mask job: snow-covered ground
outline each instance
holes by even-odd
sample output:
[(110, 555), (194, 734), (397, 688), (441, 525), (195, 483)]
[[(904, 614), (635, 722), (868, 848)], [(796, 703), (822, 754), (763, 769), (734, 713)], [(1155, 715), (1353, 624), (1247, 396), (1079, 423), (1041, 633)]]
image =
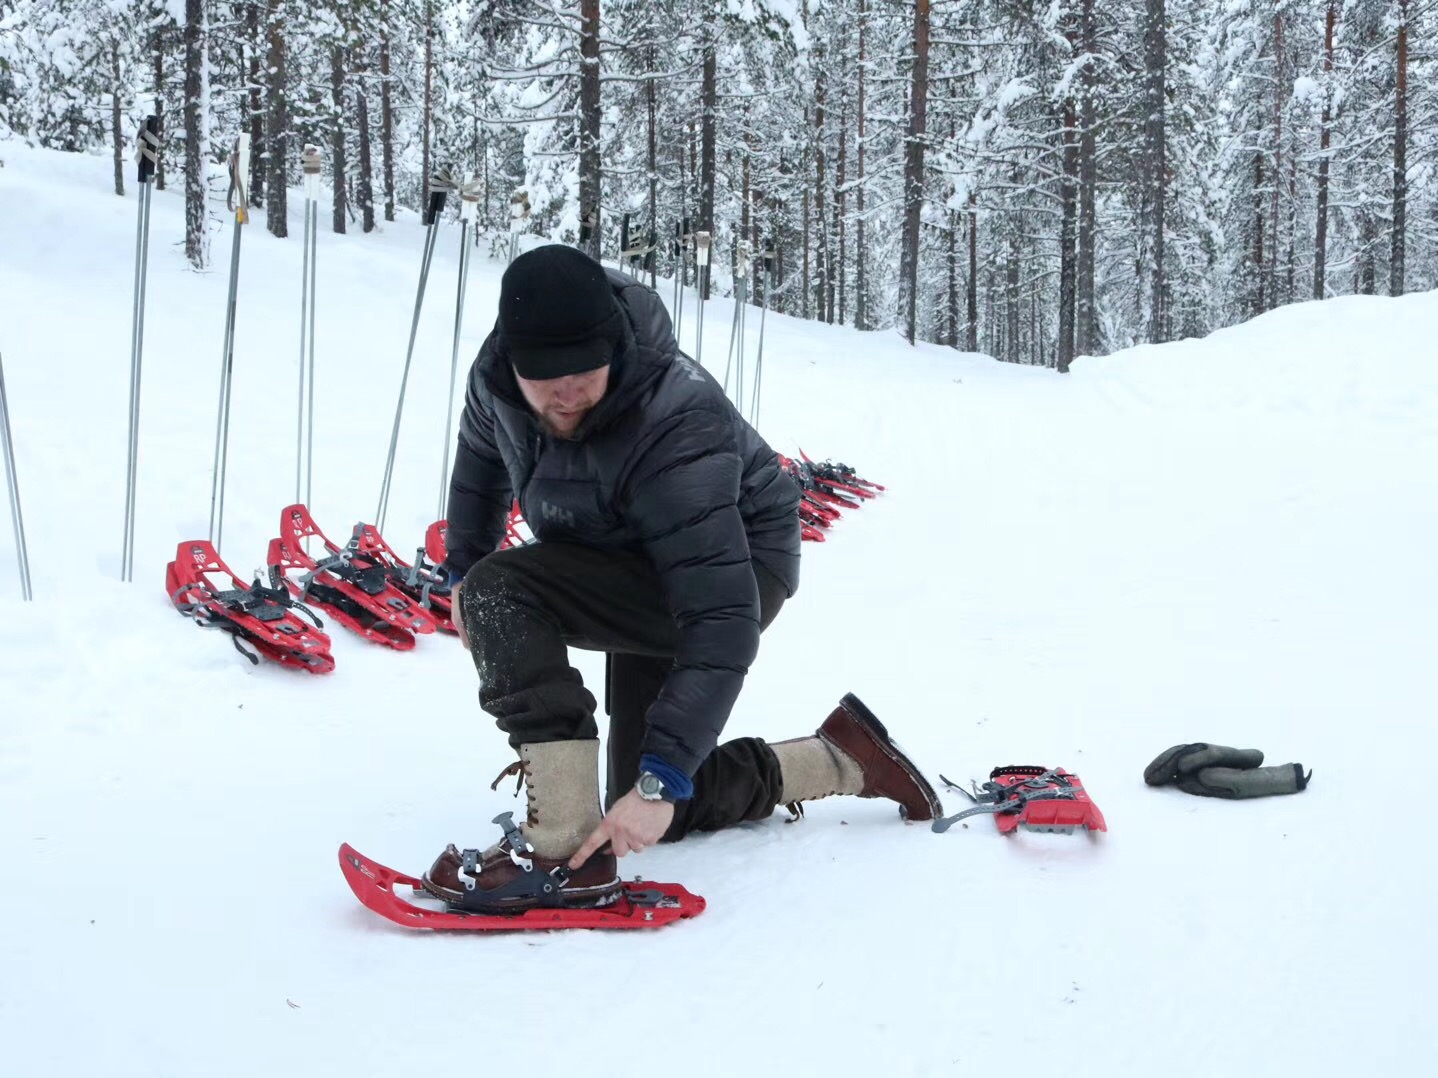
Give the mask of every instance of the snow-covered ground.
[[(494, 813), (517, 805), (487, 785), (511, 755), (476, 701), (473, 667), (452, 639), (424, 638), (409, 655), (368, 646), (333, 626), (336, 673), (320, 678), (242, 661), (223, 636), (198, 632), (168, 605), (162, 577), (178, 541), (206, 535), (230, 235), (217, 221), (211, 274), (184, 268), (180, 193), (154, 195), (134, 585), (120, 584), (135, 201), (108, 195), (109, 159), (44, 153), (7, 143), (0, 175), (0, 336), (38, 602), (21, 603), (8, 516), (0, 517), (0, 1057), (5, 1075), (222, 1076), (402, 1073), (417, 1067), (513, 1074), (537, 1066), (578, 1074), (990, 1074), (1010, 1066), (1100, 1075), (1373, 1074), (1425, 1056), (1435, 949), (1426, 772), (1438, 752), (1432, 679), (1438, 528), (1438, 294), (1300, 304), (1200, 340), (1080, 360), (1069, 376), (769, 315), (761, 429), (777, 448), (850, 462), (890, 490), (805, 551), (802, 590), (770, 631), (729, 730), (779, 739), (812, 731), (845, 690), (860, 694), (932, 774), (979, 779), (998, 763), (1064, 764), (1082, 775), (1111, 825), (1104, 836), (999, 835), (986, 819), (940, 836), (900, 823), (889, 803), (828, 799), (796, 826), (773, 820), (632, 857), (626, 873), (681, 881), (710, 901), (703, 918), (650, 933), (421, 934), (387, 924), (355, 903), (335, 864), (340, 842), (416, 871), (446, 842), (488, 843)], [(320, 234), (315, 518), (334, 535), (375, 514), (424, 237), (412, 215), (373, 236)], [(224, 556), (242, 575), (261, 565), (281, 507), (293, 499), (302, 202), (286, 242), (250, 225), (242, 259)], [(401, 552), (418, 544), (437, 507), (458, 251), (455, 225), (442, 228), (405, 414), (386, 535)], [(1192, 739), (1234, 744), (1314, 768), (1312, 788), (1297, 797), (1233, 804), (1144, 787), (1141, 769), (1160, 749)], [(466, 367), (491, 321), (502, 265), (480, 255), (472, 267), (462, 352)], [(723, 364), (733, 307), (718, 299), (707, 308), (705, 360)]]

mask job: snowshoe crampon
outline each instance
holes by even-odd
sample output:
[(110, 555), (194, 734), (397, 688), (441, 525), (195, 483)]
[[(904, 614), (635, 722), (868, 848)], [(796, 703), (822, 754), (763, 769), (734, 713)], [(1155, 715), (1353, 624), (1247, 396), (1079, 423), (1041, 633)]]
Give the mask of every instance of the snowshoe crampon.
[[(395, 923), (410, 928), (473, 931), (513, 931), (543, 929), (596, 928), (650, 928), (699, 915), (705, 908), (705, 900), (679, 885), (641, 882), (626, 886), (616, 901), (597, 908), (552, 907), (531, 909), (517, 914), (479, 914), (452, 910), (424, 893), (420, 880), (370, 860), (347, 844), (340, 846), (339, 861), (344, 878), (360, 902), (370, 910)], [(399, 893), (398, 888), (407, 889), (418, 901), (411, 901)]]
[(1035, 766), (996, 767), (990, 774), (988, 781), (970, 791), (940, 775), (946, 786), (963, 794), (973, 803), (973, 807), (934, 821), (931, 830), (940, 834), (964, 818), (984, 814), (993, 814), (1000, 833), (1010, 833), (1021, 827), (1032, 831), (1072, 833), (1077, 827), (1093, 831), (1107, 831), (1106, 822), (1097, 805), (1092, 802), (1078, 777), (1062, 768), (1051, 769)]
[[(330, 638), (323, 631), (323, 623), (304, 605), (294, 600), (283, 587), (265, 588), (258, 580), (250, 586), (235, 576), (207, 539), (179, 543), (174, 560), (166, 566), (166, 590), (178, 611), (202, 627), (215, 628), (230, 634), (237, 650), (255, 665), (261, 656), (312, 673), (328, 673), (334, 669)], [(254, 651), (246, 651), (241, 643), (248, 644)]]
[[(394, 586), (390, 577), (390, 566), (380, 559), (358, 551), (353, 543), (344, 549), (337, 546), (317, 527), (305, 505), (294, 504), (281, 511), (280, 536), (271, 541), (267, 560), (273, 586), (287, 586), (297, 597), (323, 607), (341, 624), (362, 636), (400, 650), (411, 650), (415, 644), (414, 634), (435, 633), (438, 622), (416, 600)], [(323, 556), (317, 559), (305, 551), (304, 540), (314, 538), (323, 545)]]

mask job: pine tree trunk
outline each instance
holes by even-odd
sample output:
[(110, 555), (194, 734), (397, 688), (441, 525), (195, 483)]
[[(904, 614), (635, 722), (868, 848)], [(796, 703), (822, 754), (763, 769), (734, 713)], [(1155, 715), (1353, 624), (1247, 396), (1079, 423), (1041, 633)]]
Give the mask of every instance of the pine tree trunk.
[(1151, 231), (1152, 259), (1149, 339), (1158, 342), (1169, 341), (1171, 333), (1166, 273), (1165, 232), (1168, 182), (1166, 152), (1166, 82), (1167, 48), (1165, 0), (1147, 0), (1145, 34), (1146, 111), (1145, 132), (1147, 170), (1145, 200)]
[(1081, 72), (1081, 131), (1079, 137), (1079, 193), (1077, 249), (1076, 354), (1091, 355), (1097, 351), (1095, 296), (1096, 189), (1097, 179), (1096, 145), (1097, 105), (1095, 98), (1096, 72), (1092, 58), (1097, 51), (1096, 26), (1092, 0), (1082, 0), (1080, 15), (1081, 46), (1087, 56)]
[(123, 92), (121, 59), (118, 43), (111, 43), (111, 109), (114, 180), (115, 194), (124, 197), (124, 139), (121, 97)]
[(433, 89), (434, 67), (433, 47), (434, 27), (432, 0), (425, 0), (423, 12), (424, 20), (424, 57), (423, 64), (424, 80), (421, 135), (422, 153), (419, 199), (420, 206), (428, 206), (429, 181), (433, 173), (431, 155), (431, 136), (433, 125)]
[(266, 184), (267, 190), (266, 225), (271, 234), (280, 238), (287, 238), (287, 204), (288, 182), (287, 159), (289, 116), (286, 77), (285, 10), (281, 1), (270, 8), (267, 21), (267, 64), (268, 74), (266, 98)]
[(1267, 310), (1264, 287), (1267, 273), (1264, 246), (1263, 153), (1261, 149), (1254, 154), (1254, 194), (1253, 277), (1254, 287), (1252, 307), (1252, 315), (1263, 314)]
[(967, 295), (967, 324), (966, 347), (969, 352), (978, 352), (978, 285), (977, 278), (978, 268), (977, 247), (977, 193), (971, 192), (969, 197), (968, 266)]
[(1317, 204), (1315, 238), (1315, 261), (1312, 298), (1320, 300), (1326, 298), (1326, 252), (1328, 221), (1332, 90), (1331, 83), (1334, 60), (1334, 42), (1339, 0), (1329, 0), (1325, 19), (1323, 104), (1320, 125), (1320, 155), (1317, 177)]
[(394, 128), (390, 55), (390, 30), (388, 0), (380, 0), (380, 35), (379, 58), (381, 81), (381, 149), (384, 189), (384, 220), (392, 223), (395, 219)]
[[(159, 130), (163, 136), (165, 129), (164, 97), (165, 75), (165, 36), (163, 30), (156, 26), (153, 38), (153, 65), (155, 96), (155, 114), (157, 118)], [(162, 191), (166, 189), (166, 180), (164, 144), (163, 138), (157, 153), (154, 177), (155, 189)]]
[(345, 59), (343, 48), (336, 46), (331, 49), (331, 89), (333, 106), (332, 129), (333, 207), (333, 231), (338, 234), (344, 234), (346, 230), (348, 203), (346, 137), (344, 113)]
[(204, 114), (209, 94), (205, 85), (205, 55), (207, 31), (204, 0), (186, 0), (184, 41), (185, 45), (185, 215), (186, 219), (185, 248), (186, 258), (195, 269), (205, 269), (209, 263), (208, 238), (205, 213), (207, 187), (208, 117)]
[(865, 214), (866, 154), (866, 128), (867, 0), (859, 0), (857, 91), (856, 118), (856, 158), (857, 170), (855, 190), (856, 241), (855, 248), (855, 301), (854, 328), (861, 330), (869, 329), (869, 312), (867, 266), (867, 243)]
[(1392, 229), (1390, 263), (1390, 296), (1402, 295), (1405, 289), (1406, 213), (1407, 104), (1409, 0), (1398, 0), (1399, 14), (1396, 47), (1396, 84), (1392, 211)]
[(960, 322), (959, 305), (958, 268), (959, 258), (957, 237), (958, 223), (957, 214), (951, 210), (948, 215), (948, 322), (947, 344), (956, 350), (959, 346), (959, 326)]
[(1058, 339), (1056, 347), (1056, 368), (1061, 373), (1067, 373), (1075, 354), (1076, 309), (1078, 257), (1077, 246), (1077, 221), (1079, 176), (1077, 114), (1075, 100), (1071, 97), (1065, 99), (1062, 108), (1062, 154)]
[[(658, 159), (658, 138), (657, 131), (658, 109), (656, 81), (657, 62), (656, 47), (651, 44), (648, 50), (648, 72), (651, 77), (646, 80), (645, 86), (647, 121), (647, 159), (648, 181), (647, 245), (657, 245), (658, 233), (657, 214), (659, 170)], [(657, 278), (657, 251), (651, 251), (646, 258), (646, 266), (650, 272), (652, 288)]]
[(1005, 338), (1003, 344), (1003, 357), (1007, 362), (1016, 363), (1020, 362), (1020, 259), (1019, 240), (1016, 232), (1009, 235), (1005, 274)]
[(906, 340), (912, 345), (916, 338), (920, 232), (924, 169), (930, 36), (930, 0), (915, 0), (913, 32), (914, 51), (905, 146), (904, 191), (904, 221), (899, 276), (899, 306)]
[(365, 77), (367, 73), (365, 64), (356, 70), (356, 112), (359, 170), (356, 182), (356, 194), (362, 218), (362, 229), (365, 234), (372, 232), (375, 226), (371, 133), (370, 128)]
[[(715, 234), (714, 210), (716, 167), (717, 62), (716, 51), (716, 32), (712, 17), (713, 5), (706, 5), (705, 43), (703, 56), (701, 96), (701, 142), (699, 188), (699, 229), (710, 232), (711, 240)], [(710, 283), (713, 261), (712, 248), (710, 263), (703, 270), (697, 282), (701, 297), (707, 300), (710, 296)]]
[(580, 75), (580, 99), (579, 190), (581, 236), (588, 235), (580, 247), (597, 260), (601, 252), (601, 159), (600, 128), (601, 112), (600, 89), (600, 0), (581, 0)]
[(801, 270), (801, 318), (808, 319), (810, 315), (810, 192), (806, 186), (802, 193), (802, 220), (803, 242)]
[[(836, 188), (834, 218), (834, 231), (837, 235), (838, 253), (836, 264), (838, 297), (837, 317), (840, 324), (847, 322), (847, 255), (846, 180), (848, 124), (848, 100), (846, 94), (842, 100), (835, 182)], [(834, 275), (831, 271), (829, 293), (829, 320), (831, 324), (835, 319), (835, 286)]]
[(826, 321), (827, 308), (826, 297), (829, 252), (827, 239), (825, 125), (826, 93), (825, 58), (823, 50), (820, 46), (815, 52), (814, 125), (813, 129), (815, 170), (815, 185), (814, 190), (816, 229), (815, 236), (814, 299), (817, 320)]
[(1271, 308), (1282, 304), (1278, 287), (1278, 265), (1281, 246), (1280, 231), (1280, 181), (1283, 165), (1283, 110), (1286, 93), (1285, 74), (1284, 23), (1282, 9), (1276, 7), (1274, 14), (1274, 55), (1275, 81), (1273, 110), (1274, 132), (1273, 166), (1270, 175), (1269, 211), (1270, 215), (1269, 236), (1270, 253), (1266, 269), (1268, 303)]
[(261, 57), (267, 47), (261, 32), (260, 2), (249, 2), (245, 8), (245, 52), (247, 56), (248, 108), (247, 116), (251, 138), (250, 183), (250, 203), (252, 207), (265, 206), (265, 178), (267, 160), (265, 134), (265, 111), (262, 90), (265, 84), (261, 62)]

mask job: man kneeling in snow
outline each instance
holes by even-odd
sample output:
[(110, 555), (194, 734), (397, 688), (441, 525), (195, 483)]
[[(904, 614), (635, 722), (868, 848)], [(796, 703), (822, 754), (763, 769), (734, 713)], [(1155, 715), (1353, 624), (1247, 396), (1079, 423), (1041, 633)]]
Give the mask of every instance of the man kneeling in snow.
[[(838, 794), (896, 799), (910, 820), (931, 820), (939, 807), (932, 788), (862, 705), (848, 697), (813, 736), (772, 744), (751, 737), (717, 744), (766, 628), (798, 586), (800, 546), (799, 492), (770, 447), (740, 415), (711, 376), (678, 350), (667, 313), (654, 291), (566, 246), (541, 247), (516, 258), (503, 277), (498, 318), (470, 372), (449, 501), (446, 566), (455, 583), (455, 623), (480, 675), (479, 702), (510, 738), (529, 798), (521, 833), (536, 872), (523, 872), (506, 840), (469, 861), (451, 844), (424, 876), (424, 887), (441, 899), (480, 912), (517, 912), (542, 904), (533, 880), (569, 863), (561, 899), (567, 905), (603, 905), (620, 895), (616, 858), (664, 840), (769, 816), (777, 806)], [(609, 713), (607, 813), (599, 808), (597, 703), (566, 659), (568, 645), (607, 653)], [(538, 543), (496, 553), (515, 495)]]

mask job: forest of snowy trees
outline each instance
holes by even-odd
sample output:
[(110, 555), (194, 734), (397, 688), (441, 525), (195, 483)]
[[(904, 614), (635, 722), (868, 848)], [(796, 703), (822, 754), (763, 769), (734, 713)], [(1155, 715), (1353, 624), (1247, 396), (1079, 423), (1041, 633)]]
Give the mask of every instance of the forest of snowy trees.
[(286, 188), (299, 184), (302, 147), (321, 147), (335, 230), (371, 230), (424, 203), (424, 179), (440, 167), (481, 184), (479, 241), (502, 251), (514, 192), (523, 189), (532, 207), (529, 231), (619, 260), (627, 247), (646, 272), (672, 273), (678, 236), (705, 230), (714, 236), (713, 289), (730, 290), (739, 258), (773, 244), (773, 273), (751, 275), (774, 309), (1066, 369), (1074, 356), (1203, 333), (1293, 301), (1350, 293), (1393, 293), (1438, 287), (1438, 0), (652, 0), (0, 0), (0, 133), (56, 149), (114, 153), (116, 193), (133, 183), (134, 134), (152, 112), (166, 133), (157, 182), (184, 185), (190, 207), (187, 252), (198, 266), (210, 259), (201, 222), (223, 211), (229, 148), (241, 130), (251, 134), (250, 201), (275, 235), (286, 235)]

